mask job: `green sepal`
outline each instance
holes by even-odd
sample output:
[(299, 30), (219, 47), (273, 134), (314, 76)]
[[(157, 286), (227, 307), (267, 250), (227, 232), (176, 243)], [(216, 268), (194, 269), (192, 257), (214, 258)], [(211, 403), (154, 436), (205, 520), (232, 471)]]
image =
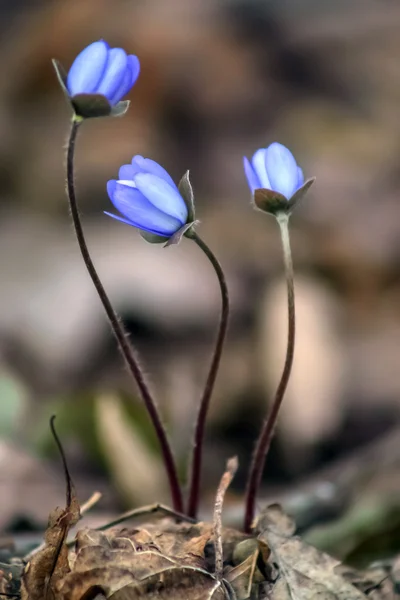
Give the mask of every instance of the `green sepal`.
[(67, 74), (63, 66), (60, 62), (55, 59), (52, 59), (52, 63), (55, 70), (58, 81), (63, 92), (70, 102), (70, 98), (66, 84), (67, 80)]
[(285, 212), (287, 211), (289, 203), (288, 199), (283, 195), (275, 191), (268, 189), (261, 188), (255, 190), (253, 196), (255, 207), (260, 210), (274, 216), (278, 213)]
[(126, 101), (121, 101), (117, 104), (111, 108), (110, 116), (113, 117), (120, 117), (125, 115), (128, 110), (130, 105), (130, 101), (128, 100), (124, 100)]
[(195, 209), (193, 188), (192, 187), (189, 176), (189, 171), (188, 169), (181, 179), (178, 185), (178, 189), (181, 195), (184, 200), (188, 210), (188, 222), (195, 222)]
[(141, 237), (147, 242), (152, 244), (156, 244), (163, 243), (164, 247), (168, 247), (172, 245), (176, 245), (180, 243), (183, 236), (190, 237), (189, 231), (199, 222), (195, 221), (192, 221), (182, 226), (179, 230), (178, 230), (170, 237), (153, 234), (143, 230), (139, 230)]
[(168, 247), (172, 245), (176, 245), (180, 243), (183, 237), (185, 236), (190, 238), (190, 232), (193, 228), (198, 222), (197, 221), (194, 221), (187, 223), (184, 225), (171, 236), (168, 240), (164, 247)]
[(297, 204), (305, 195), (315, 180), (315, 177), (306, 181), (293, 195), (289, 200), (283, 195), (278, 192), (268, 189), (261, 188), (255, 190), (253, 198), (255, 207), (260, 210), (274, 216), (284, 213), (290, 215)]
[(153, 244), (164, 243), (168, 240), (167, 236), (162, 236), (155, 234), (153, 234), (143, 230), (139, 230), (139, 232), (142, 238), (147, 242)]
[(312, 186), (316, 179), (315, 177), (309, 179), (304, 183), (302, 187), (300, 187), (290, 199), (288, 203), (289, 207), (289, 211), (292, 212), (293, 209), (306, 194), (311, 186)]
[(72, 108), (74, 113), (74, 119), (77, 120), (110, 116), (115, 117), (123, 116), (128, 111), (130, 101), (121, 101), (116, 105), (112, 107), (105, 95), (99, 94), (77, 94), (71, 97), (68, 92), (67, 85), (67, 74), (64, 68), (59, 61), (53, 59), (52, 62), (54, 68), (61, 88)]

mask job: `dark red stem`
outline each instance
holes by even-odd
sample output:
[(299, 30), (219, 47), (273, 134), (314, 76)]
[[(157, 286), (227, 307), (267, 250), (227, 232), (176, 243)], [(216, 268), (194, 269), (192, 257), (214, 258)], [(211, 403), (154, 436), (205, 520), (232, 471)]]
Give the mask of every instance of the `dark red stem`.
[(210, 249), (205, 243), (195, 232), (191, 232), (191, 237), (205, 254), (211, 263), (216, 273), (220, 287), (222, 303), (219, 327), (215, 347), (198, 414), (195, 427), (193, 452), (190, 476), (190, 481), (188, 505), (187, 513), (189, 517), (196, 518), (198, 510), (200, 485), (201, 481), (202, 457), (206, 419), (211, 397), (219, 367), (228, 325), (229, 309), (229, 295), (225, 277), (221, 266), (215, 256)]
[(67, 150), (67, 190), (72, 219), (78, 243), (84, 262), (107, 315), (109, 323), (118, 343), (121, 352), (136, 383), (156, 432), (160, 445), (166, 471), (169, 482), (173, 507), (178, 512), (184, 512), (183, 499), (175, 462), (165, 429), (157, 409), (155, 402), (152, 397), (132, 348), (127, 339), (127, 334), (121, 321), (114, 309), (103, 286), (92, 261), (86, 242), (81, 222), (76, 198), (74, 180), (74, 158), (75, 144), (80, 121), (73, 120)]

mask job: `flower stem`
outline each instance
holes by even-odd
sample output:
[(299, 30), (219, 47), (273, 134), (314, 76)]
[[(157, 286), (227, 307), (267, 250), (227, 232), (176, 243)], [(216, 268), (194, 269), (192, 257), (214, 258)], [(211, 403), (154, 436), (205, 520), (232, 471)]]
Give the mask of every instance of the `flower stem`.
[(79, 127), (80, 121), (73, 119), (67, 149), (67, 190), (71, 214), (78, 243), (84, 262), (107, 315), (109, 323), (118, 343), (121, 352), (137, 385), (155, 430), (160, 445), (171, 493), (173, 507), (178, 512), (183, 512), (183, 499), (175, 462), (165, 429), (160, 417), (158, 410), (147, 385), (132, 348), (127, 339), (128, 337), (120, 318), (115, 311), (111, 303), (95, 268), (86, 243), (78, 208), (75, 191), (74, 176), (74, 155), (76, 139)]
[(221, 266), (217, 259), (210, 249), (200, 237), (192, 230), (190, 236), (205, 254), (211, 263), (217, 276), (220, 287), (222, 302), (221, 313), (218, 332), (215, 347), (200, 406), (195, 426), (194, 441), (190, 479), (189, 496), (187, 513), (191, 518), (196, 518), (198, 509), (202, 462), (202, 454), (206, 419), (210, 401), (218, 371), (228, 324), (229, 310), (229, 295), (225, 277)]
[(289, 380), (293, 363), (295, 340), (295, 303), (293, 270), (288, 223), (289, 215), (285, 213), (279, 213), (276, 217), (279, 225), (282, 243), (285, 273), (287, 285), (288, 309), (288, 333), (286, 357), (282, 374), (272, 406), (266, 419), (263, 424), (255, 449), (251, 464), (247, 482), (245, 508), (244, 531), (250, 534), (255, 514), (255, 504), (261, 481), (265, 462), (274, 434), (279, 412)]

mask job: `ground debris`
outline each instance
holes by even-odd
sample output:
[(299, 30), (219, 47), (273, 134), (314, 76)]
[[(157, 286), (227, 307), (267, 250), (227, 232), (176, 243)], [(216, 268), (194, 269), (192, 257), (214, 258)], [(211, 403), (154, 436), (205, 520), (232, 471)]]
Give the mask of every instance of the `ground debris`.
[[(375, 565), (364, 571), (358, 571), (344, 566), (339, 561), (307, 544), (294, 535), (294, 523), (276, 504), (262, 511), (252, 535), (246, 535), (234, 529), (222, 528), (223, 570), (222, 577), (217, 576), (216, 568), (213, 524), (208, 522), (188, 523), (169, 517), (150, 522), (142, 522), (134, 527), (118, 527), (105, 531), (83, 528), (78, 531), (73, 548), (68, 549), (64, 537), (63, 547), (54, 566), (55, 553), (64, 511), (53, 512), (52, 523), (46, 534), (46, 546), (36, 553), (22, 576), (21, 596), (28, 599), (77, 600), (280, 600), (395, 600), (399, 585), (398, 561)], [(7, 595), (18, 594), (18, 583), (21, 579), (22, 563), (15, 558), (0, 564), (0, 592)]]
[[(119, 600), (129, 600), (137, 598), (169, 598), (197, 600), (207, 599), (218, 600), (230, 598), (223, 582), (214, 575), (214, 557), (210, 547), (212, 546), (213, 526), (208, 523), (189, 524), (175, 523), (170, 519), (164, 519), (156, 524), (149, 523), (133, 529), (117, 529), (105, 532), (86, 529), (77, 533), (75, 550), (70, 555), (71, 571), (61, 580), (56, 583), (56, 600), (79, 600), (100, 594), (108, 599)], [(232, 556), (233, 538), (240, 540), (244, 538), (243, 534), (227, 530), (226, 554)]]

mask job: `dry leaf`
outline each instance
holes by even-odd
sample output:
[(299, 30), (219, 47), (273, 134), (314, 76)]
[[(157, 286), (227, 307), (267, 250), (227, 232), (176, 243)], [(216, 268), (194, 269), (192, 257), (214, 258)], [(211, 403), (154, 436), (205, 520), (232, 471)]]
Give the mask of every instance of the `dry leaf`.
[(278, 578), (272, 592), (271, 600), (364, 600), (368, 597), (340, 574), (335, 569), (341, 562), (303, 542), (300, 538), (293, 536), (293, 523), (290, 518), (281, 511), (276, 504), (261, 513), (257, 528), (260, 532), (258, 539), (262, 540), (270, 547), (274, 561), (277, 565), (279, 570)]
[(225, 576), (235, 591), (238, 600), (245, 600), (250, 598), (259, 551), (257, 549), (241, 563), (228, 572)]
[(342, 565), (335, 570), (341, 573), (344, 578), (367, 595), (368, 600), (395, 600), (399, 588), (396, 588), (396, 576), (395, 572), (396, 566), (396, 559), (390, 564), (382, 564), (376, 563), (364, 571), (359, 571), (353, 568)]
[(71, 527), (77, 523), (80, 515), (79, 510), (79, 505), (73, 493), (70, 505), (63, 509), (58, 508), (50, 513), (49, 522), (45, 535), (45, 547), (37, 553), (33, 557), (26, 567), (22, 578), (21, 595), (22, 600), (44, 600), (51, 598), (50, 583), (54, 586), (56, 582), (61, 579), (69, 572), (68, 555), (68, 549), (65, 541)]
[(267, 562), (270, 552), (269, 548), (263, 541), (253, 538), (249, 538), (238, 543), (235, 549), (233, 558), (235, 565), (232, 569), (226, 570), (225, 577), (227, 581), (231, 584), (236, 594), (238, 600), (245, 600), (253, 597), (252, 595), (256, 594), (260, 583), (264, 582), (266, 578), (270, 578), (271, 569)]
[(192, 569), (177, 566), (174, 570), (167, 571), (161, 575), (153, 575), (138, 585), (125, 587), (110, 598), (113, 600), (135, 600), (140, 598), (150, 600), (230, 600), (230, 596), (225, 588), (223, 583), (215, 579), (210, 573), (196, 569)]
[(66, 505), (65, 509), (57, 508), (50, 513), (48, 526), (44, 538), (44, 546), (35, 553), (25, 567), (21, 583), (21, 600), (49, 600), (54, 597), (54, 586), (70, 571), (68, 559), (68, 548), (66, 544), (66, 538), (71, 527), (77, 523), (80, 517), (80, 510), (73, 485), (68, 470), (64, 453), (54, 427), (54, 416), (50, 421), (50, 426), (62, 458), (66, 481)]
[(142, 597), (151, 598), (153, 593), (158, 598), (179, 598), (224, 600), (230, 598), (223, 582), (221, 582), (209, 571), (205, 555), (205, 548), (212, 536), (212, 524), (177, 524), (167, 520), (155, 524), (151, 523), (131, 530), (127, 529), (103, 532), (86, 529), (77, 533), (75, 554), (71, 559), (71, 571), (57, 584), (56, 593), (57, 600), (79, 600), (91, 598), (94, 593), (116, 600), (129, 600)]

